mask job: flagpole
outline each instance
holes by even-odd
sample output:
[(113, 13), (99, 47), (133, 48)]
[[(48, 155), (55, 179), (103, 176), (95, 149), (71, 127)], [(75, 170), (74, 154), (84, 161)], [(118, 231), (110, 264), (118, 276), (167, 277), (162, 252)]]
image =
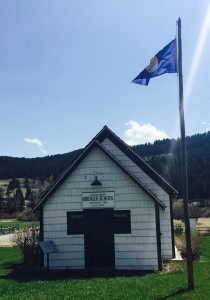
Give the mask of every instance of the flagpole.
[(181, 20), (179, 17), (178, 22), (178, 67), (179, 89), (179, 108), (180, 120), (181, 142), (181, 158), (182, 180), (182, 189), (184, 208), (185, 231), (186, 241), (187, 262), (188, 280), (188, 289), (190, 290), (194, 289), (193, 263), (192, 254), (191, 237), (189, 217), (188, 204), (188, 188), (187, 165), (186, 150), (185, 127), (184, 115), (183, 92), (183, 86), (182, 63), (182, 54), (181, 31)]

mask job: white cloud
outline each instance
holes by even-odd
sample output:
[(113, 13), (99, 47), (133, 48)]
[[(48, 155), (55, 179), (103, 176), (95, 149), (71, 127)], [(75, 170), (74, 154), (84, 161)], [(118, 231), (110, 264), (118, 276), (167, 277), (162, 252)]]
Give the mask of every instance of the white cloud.
[(132, 127), (125, 131), (126, 143), (132, 146), (133, 145), (143, 144), (148, 143), (152, 143), (156, 140), (162, 140), (168, 138), (168, 136), (165, 132), (165, 131), (158, 129), (153, 125), (149, 123), (145, 124), (140, 124), (137, 122), (133, 120), (132, 120), (125, 124), (125, 125)]
[(44, 149), (43, 148), (42, 142), (37, 138), (31, 138), (33, 139), (28, 138), (24, 138), (24, 140), (28, 143), (38, 146), (39, 150), (43, 153), (42, 154), (46, 155), (47, 153), (48, 152)]
[(25, 141), (31, 144), (34, 144), (39, 146), (42, 147), (42, 144), (40, 140), (36, 138), (31, 139), (27, 138), (24, 138)]

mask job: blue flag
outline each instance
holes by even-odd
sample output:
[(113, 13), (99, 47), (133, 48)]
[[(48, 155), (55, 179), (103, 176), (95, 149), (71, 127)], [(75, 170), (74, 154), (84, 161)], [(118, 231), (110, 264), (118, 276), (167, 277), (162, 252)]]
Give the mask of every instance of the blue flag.
[(167, 45), (160, 51), (151, 59), (149, 64), (132, 82), (137, 84), (148, 85), (150, 78), (155, 77), (161, 75), (165, 73), (176, 73), (177, 71), (177, 65), (176, 44), (176, 39), (175, 39)]

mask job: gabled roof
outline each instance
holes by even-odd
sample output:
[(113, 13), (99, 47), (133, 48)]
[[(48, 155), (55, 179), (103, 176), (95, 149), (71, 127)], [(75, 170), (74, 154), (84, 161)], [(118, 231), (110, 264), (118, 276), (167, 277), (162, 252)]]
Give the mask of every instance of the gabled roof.
[(41, 206), (45, 203), (45, 202), (53, 193), (67, 177), (71, 174), (94, 147), (98, 147), (113, 161), (140, 187), (151, 197), (158, 203), (160, 207), (165, 208), (165, 206), (148, 188), (144, 186), (140, 180), (118, 161), (101, 143), (107, 138), (111, 141), (138, 166), (154, 180), (160, 186), (169, 194), (173, 193), (177, 193), (177, 191), (159, 175), (134, 152), (131, 149), (128, 145), (127, 145), (118, 137), (105, 125), (102, 130), (97, 134), (83, 150), (81, 154), (73, 161), (55, 181), (44, 191), (39, 202), (33, 210), (34, 212)]
[(106, 126), (104, 126), (102, 130), (96, 135), (95, 139), (97, 139), (100, 143), (104, 141), (107, 138), (111, 141), (128, 157), (141, 169), (159, 185), (163, 190), (169, 194), (178, 194), (178, 191), (175, 189), (160, 175), (150, 166), (136, 153), (123, 141), (114, 133)]

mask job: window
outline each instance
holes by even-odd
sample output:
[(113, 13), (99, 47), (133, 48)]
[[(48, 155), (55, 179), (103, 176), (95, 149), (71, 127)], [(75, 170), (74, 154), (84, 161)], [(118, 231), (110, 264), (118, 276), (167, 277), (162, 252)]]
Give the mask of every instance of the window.
[[(116, 210), (114, 211), (113, 212), (113, 232), (115, 233), (122, 234), (131, 233), (131, 225), (130, 214), (130, 210)], [(76, 211), (72, 212), (67, 212), (67, 235), (84, 234), (85, 232), (85, 227), (84, 222), (85, 224), (84, 216), (84, 212), (82, 211)]]
[(75, 212), (67, 212), (67, 233), (68, 235), (79, 234), (83, 234), (84, 232), (84, 216), (82, 211), (77, 211)]
[(120, 234), (127, 233), (131, 233), (131, 226), (130, 215), (130, 211), (128, 210), (117, 210), (115, 211), (114, 212), (114, 233), (118, 233)]

